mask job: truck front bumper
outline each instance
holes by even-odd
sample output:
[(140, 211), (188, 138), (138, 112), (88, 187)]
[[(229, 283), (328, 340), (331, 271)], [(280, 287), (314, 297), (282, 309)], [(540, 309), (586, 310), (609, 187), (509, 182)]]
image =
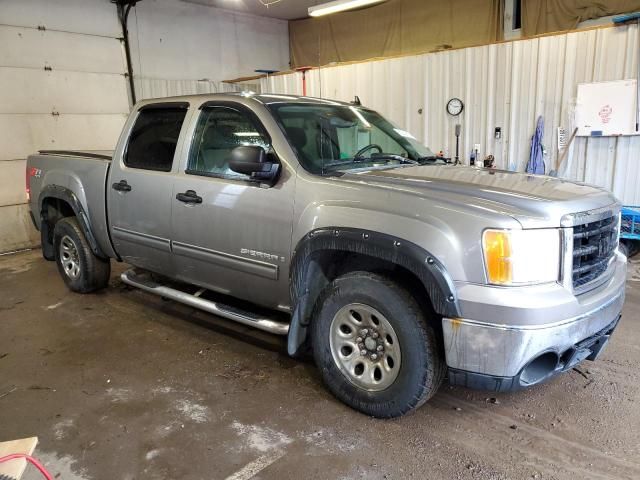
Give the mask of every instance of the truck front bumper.
[(501, 391), (516, 390), (542, 382), (557, 374), (572, 368), (584, 360), (593, 360), (599, 355), (619, 321), (625, 296), (626, 262), (625, 256), (617, 252), (615, 260), (605, 274), (610, 277), (607, 282), (590, 292), (575, 296), (563, 286), (558, 284), (530, 287), (504, 288), (470, 284), (458, 284), (458, 295), (463, 318), (443, 318), (443, 332), (450, 383), (484, 390)]

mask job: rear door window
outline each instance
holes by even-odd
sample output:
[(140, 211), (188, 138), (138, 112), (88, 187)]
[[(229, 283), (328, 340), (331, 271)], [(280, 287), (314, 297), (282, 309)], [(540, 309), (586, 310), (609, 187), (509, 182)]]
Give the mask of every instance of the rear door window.
[(124, 156), (124, 162), (127, 167), (132, 168), (167, 172), (171, 170), (179, 136), (187, 111), (185, 107), (163, 107), (154, 105), (153, 108), (143, 109), (139, 112), (129, 138), (127, 149)]

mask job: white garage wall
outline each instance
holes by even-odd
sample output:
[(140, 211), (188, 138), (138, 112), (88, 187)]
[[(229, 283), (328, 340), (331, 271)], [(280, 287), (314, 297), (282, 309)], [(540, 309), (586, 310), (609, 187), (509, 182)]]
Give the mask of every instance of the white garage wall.
[[(546, 164), (553, 164), (557, 155), (556, 127), (564, 126), (570, 134), (573, 130), (573, 120), (578, 83), (636, 78), (638, 57), (638, 26), (610, 27), (444, 52), (331, 67), (307, 72), (307, 91), (310, 95), (349, 101), (357, 94), (363, 103), (402, 125), (434, 150), (445, 150), (453, 157), (455, 150), (454, 126), (462, 123), (461, 156), (467, 163), (473, 144), (481, 143), (481, 154), (494, 154), (500, 168), (523, 171), (528, 160), (531, 140), (538, 115), (543, 115), (545, 122), (544, 142), (549, 154)], [(640, 136), (613, 138), (577, 138), (560, 173), (566, 177), (600, 185), (611, 190), (626, 204), (640, 204)], [(302, 82), (300, 72), (262, 79), (262, 92), (302, 94)], [(450, 118), (445, 111), (446, 102), (452, 97), (460, 97), (465, 103), (465, 110), (458, 119)], [(494, 127), (502, 127), (502, 140), (494, 140)]]
[(105, 0), (0, 0), (0, 253), (38, 245), (39, 238), (29, 219), (25, 191), (25, 157), (41, 149), (84, 149), (109, 150), (113, 148), (129, 110), (127, 87), (125, 77), (126, 65), (120, 40), (121, 32), (115, 13), (115, 7)]
[(131, 11), (129, 25), (136, 92), (139, 99), (171, 95), (232, 91), (239, 88), (221, 81), (254, 75), (256, 69), (287, 70), (289, 65), (288, 26), (287, 21), (250, 15), (207, 6), (173, 0), (143, 0)]

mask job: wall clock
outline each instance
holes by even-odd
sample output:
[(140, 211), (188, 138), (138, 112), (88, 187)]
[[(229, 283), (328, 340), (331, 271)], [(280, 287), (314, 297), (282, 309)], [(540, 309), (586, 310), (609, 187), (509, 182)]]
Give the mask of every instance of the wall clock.
[(454, 116), (458, 116), (463, 111), (464, 107), (464, 103), (458, 98), (453, 98), (448, 101), (448, 102), (446, 106), (447, 111), (450, 115)]

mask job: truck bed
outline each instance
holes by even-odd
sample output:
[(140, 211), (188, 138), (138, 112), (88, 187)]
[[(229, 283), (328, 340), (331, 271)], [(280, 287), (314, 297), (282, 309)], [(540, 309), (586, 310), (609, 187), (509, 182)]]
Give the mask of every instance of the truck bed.
[(31, 196), (30, 205), (37, 224), (42, 200), (47, 193), (42, 193), (44, 189), (49, 189), (53, 188), (72, 192), (80, 203), (90, 225), (98, 245), (106, 255), (116, 256), (108, 234), (106, 204), (106, 183), (113, 153), (112, 151), (78, 151), (56, 150), (42, 150), (38, 154), (29, 156), (27, 162), (27, 171), (33, 168), (37, 169), (37, 174), (30, 177)]

